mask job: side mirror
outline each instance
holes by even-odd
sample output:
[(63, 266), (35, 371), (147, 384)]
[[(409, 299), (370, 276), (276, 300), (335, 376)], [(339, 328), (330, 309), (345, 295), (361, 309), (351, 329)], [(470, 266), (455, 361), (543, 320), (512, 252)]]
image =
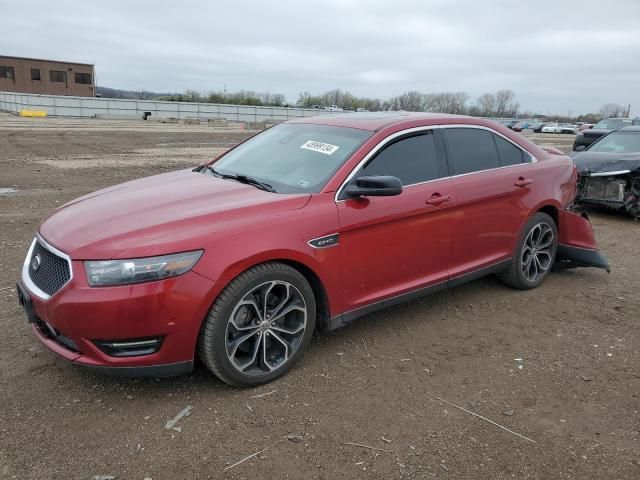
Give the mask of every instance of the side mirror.
[(345, 194), (350, 197), (371, 196), (395, 196), (401, 194), (402, 190), (402, 186), (401, 182), (397, 177), (389, 176), (361, 176), (356, 179), (354, 183), (349, 184), (345, 189)]
[(586, 150), (586, 146), (584, 145), (580, 145), (576, 147), (575, 151), (577, 152), (581, 152), (585, 150)]

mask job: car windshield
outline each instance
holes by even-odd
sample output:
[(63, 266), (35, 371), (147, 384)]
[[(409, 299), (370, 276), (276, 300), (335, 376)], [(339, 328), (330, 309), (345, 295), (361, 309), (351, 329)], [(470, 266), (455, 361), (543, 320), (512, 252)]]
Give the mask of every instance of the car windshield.
[(615, 119), (606, 119), (598, 122), (594, 127), (594, 129), (616, 129), (626, 125), (631, 125), (631, 120)]
[(250, 177), (270, 185), (279, 193), (318, 193), (334, 173), (344, 162), (373, 132), (352, 128), (310, 124), (281, 124), (273, 127), (253, 137), (221, 157), (211, 165), (215, 172), (225, 175), (236, 175)]
[(629, 132), (617, 131), (605, 136), (599, 141), (591, 146), (588, 150), (591, 152), (614, 152), (623, 153), (640, 152), (640, 132)]

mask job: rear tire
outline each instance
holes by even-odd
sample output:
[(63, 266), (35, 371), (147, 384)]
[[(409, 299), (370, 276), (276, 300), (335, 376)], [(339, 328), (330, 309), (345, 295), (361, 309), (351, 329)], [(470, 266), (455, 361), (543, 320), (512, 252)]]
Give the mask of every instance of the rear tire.
[(250, 268), (231, 281), (214, 302), (203, 324), (198, 341), (199, 358), (215, 375), (228, 384), (238, 387), (251, 387), (267, 383), (284, 374), (301, 358), (315, 328), (316, 306), (313, 290), (303, 275), (293, 268), (283, 263), (271, 262)]
[(541, 284), (552, 269), (555, 262), (557, 247), (557, 228), (553, 219), (546, 213), (538, 212), (526, 223), (518, 240), (511, 264), (508, 269), (498, 275), (499, 279), (513, 288), (524, 290), (535, 288)]

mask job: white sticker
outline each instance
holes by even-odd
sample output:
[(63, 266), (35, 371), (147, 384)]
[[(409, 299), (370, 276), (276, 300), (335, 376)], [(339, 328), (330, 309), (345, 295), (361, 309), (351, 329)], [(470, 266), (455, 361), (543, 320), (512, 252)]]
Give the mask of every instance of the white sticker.
[(332, 154), (339, 149), (339, 146), (334, 145), (317, 141), (309, 140), (300, 147), (301, 148), (321, 153), (328, 155)]

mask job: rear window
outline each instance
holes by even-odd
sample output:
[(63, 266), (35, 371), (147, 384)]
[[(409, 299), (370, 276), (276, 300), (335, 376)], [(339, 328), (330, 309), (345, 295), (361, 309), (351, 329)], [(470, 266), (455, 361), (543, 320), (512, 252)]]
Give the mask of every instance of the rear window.
[(451, 154), (454, 171), (456, 175), (497, 168), (501, 165), (492, 135), (488, 130), (471, 128), (448, 128), (446, 131), (450, 155)]
[(594, 129), (616, 129), (625, 126), (631, 125), (631, 120), (623, 119), (605, 119), (597, 123), (594, 127)]
[(493, 137), (495, 141), (499, 156), (501, 166), (509, 166), (523, 163), (527, 161), (528, 155), (521, 149), (505, 139), (499, 136), (494, 134)]

